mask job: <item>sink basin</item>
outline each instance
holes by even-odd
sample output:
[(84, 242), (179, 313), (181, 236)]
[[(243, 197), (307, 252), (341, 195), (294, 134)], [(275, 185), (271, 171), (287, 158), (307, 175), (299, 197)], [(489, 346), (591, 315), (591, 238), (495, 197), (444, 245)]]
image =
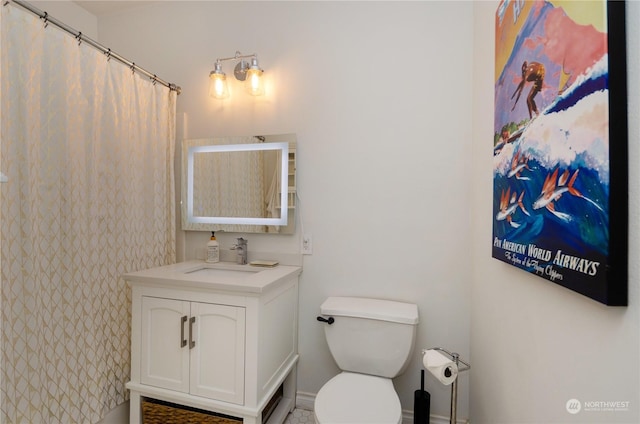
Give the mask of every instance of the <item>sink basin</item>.
[(195, 275), (207, 278), (224, 279), (232, 279), (245, 278), (261, 271), (260, 269), (253, 269), (249, 268), (241, 269), (234, 269), (218, 268), (203, 266), (203, 267), (187, 271), (186, 274)]

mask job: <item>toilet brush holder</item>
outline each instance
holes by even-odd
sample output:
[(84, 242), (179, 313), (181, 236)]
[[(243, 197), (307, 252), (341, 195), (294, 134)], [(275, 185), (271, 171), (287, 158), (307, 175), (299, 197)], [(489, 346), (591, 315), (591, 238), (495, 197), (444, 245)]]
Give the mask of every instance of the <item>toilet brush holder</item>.
[(421, 389), (414, 392), (414, 417), (413, 424), (429, 424), (430, 418), (430, 394), (424, 390), (424, 370), (421, 370)]

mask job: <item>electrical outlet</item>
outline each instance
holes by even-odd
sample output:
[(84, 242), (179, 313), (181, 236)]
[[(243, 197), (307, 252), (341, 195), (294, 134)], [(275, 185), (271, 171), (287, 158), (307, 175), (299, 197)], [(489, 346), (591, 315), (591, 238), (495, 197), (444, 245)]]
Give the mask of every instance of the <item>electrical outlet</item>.
[(312, 245), (312, 235), (310, 234), (304, 234), (302, 238), (302, 253), (305, 255), (311, 255), (313, 250)]

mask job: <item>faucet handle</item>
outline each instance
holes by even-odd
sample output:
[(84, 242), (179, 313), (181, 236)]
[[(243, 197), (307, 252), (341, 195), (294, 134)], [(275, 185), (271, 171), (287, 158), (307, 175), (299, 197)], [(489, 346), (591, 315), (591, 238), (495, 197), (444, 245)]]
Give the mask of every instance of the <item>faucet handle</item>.
[(247, 241), (247, 240), (240, 237), (241, 238), (237, 238), (237, 243), (235, 246), (235, 248), (237, 252), (237, 263), (243, 265), (247, 263), (248, 262)]
[(231, 247), (231, 250), (235, 250), (240, 248), (240, 249), (248, 247), (247, 246), (248, 240), (242, 238), (242, 237), (235, 239), (237, 240), (235, 244)]

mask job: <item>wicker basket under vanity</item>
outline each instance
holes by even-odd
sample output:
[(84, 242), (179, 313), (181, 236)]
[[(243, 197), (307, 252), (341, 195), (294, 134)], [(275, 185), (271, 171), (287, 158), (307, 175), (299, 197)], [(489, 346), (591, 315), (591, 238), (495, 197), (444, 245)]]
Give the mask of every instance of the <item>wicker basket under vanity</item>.
[(142, 415), (142, 424), (242, 424), (242, 420), (227, 416), (221, 415), (198, 409), (161, 401), (149, 398), (144, 398), (141, 403)]

